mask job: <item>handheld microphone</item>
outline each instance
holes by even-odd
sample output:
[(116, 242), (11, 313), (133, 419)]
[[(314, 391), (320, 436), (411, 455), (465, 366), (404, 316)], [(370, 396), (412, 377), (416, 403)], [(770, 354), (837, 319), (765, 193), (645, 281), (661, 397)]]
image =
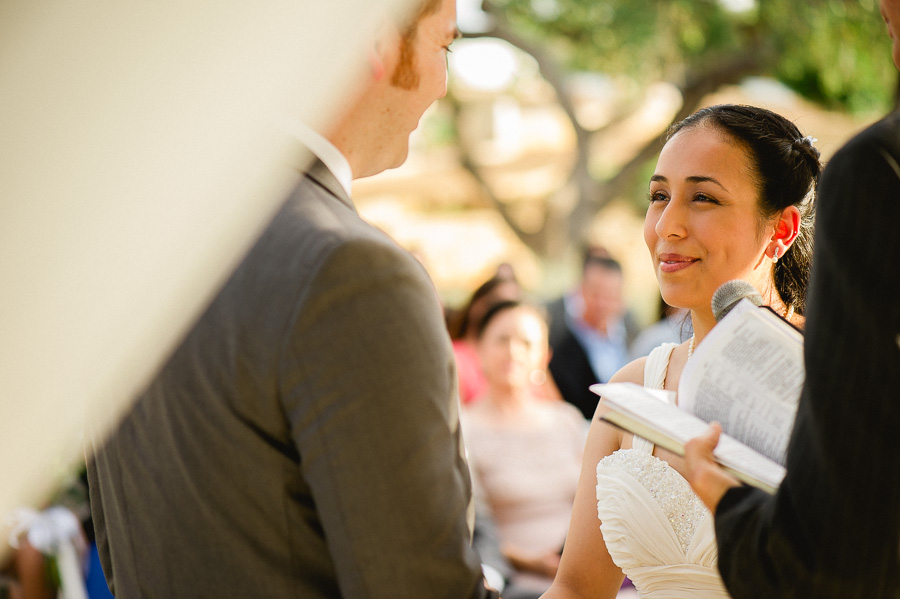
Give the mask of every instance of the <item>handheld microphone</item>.
[(712, 297), (711, 306), (716, 322), (721, 321), (734, 307), (740, 300), (746, 299), (757, 306), (763, 306), (763, 299), (755, 287), (751, 284), (743, 280), (737, 279), (733, 279), (723, 284), (717, 289)]

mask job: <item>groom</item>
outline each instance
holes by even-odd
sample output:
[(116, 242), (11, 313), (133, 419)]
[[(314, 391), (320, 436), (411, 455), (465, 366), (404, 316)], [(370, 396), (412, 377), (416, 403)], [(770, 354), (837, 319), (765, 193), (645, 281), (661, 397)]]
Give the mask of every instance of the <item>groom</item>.
[(339, 597), (427, 597), (457, 599), (497, 596), (486, 589), (467, 523), (472, 491), (460, 437), (454, 359), (434, 287), (418, 260), (360, 217), (349, 195), (350, 180), (400, 165), (407, 156), (409, 136), (428, 107), (446, 92), (448, 47), (457, 35), (455, 0), (421, 0), (412, 22), (401, 28), (386, 22), (370, 51), (368, 72), (360, 76), (361, 94), (349, 100), (333, 126), (323, 132), (304, 131), (304, 141), (317, 158), (272, 222), (106, 444), (89, 463), (91, 500), (103, 568), (117, 597), (248, 597), (329, 599)]
[[(900, 218), (900, 114), (894, 113), (855, 137), (832, 158), (819, 183), (815, 251), (806, 326), (805, 355), (807, 375), (788, 452), (786, 477), (775, 497), (739, 484), (714, 464), (711, 453), (718, 440), (718, 427), (687, 445), (687, 479), (715, 515), (720, 570), (728, 590), (735, 599), (784, 597), (828, 599), (900, 597), (900, 376), (900, 237), (895, 230)], [(893, 43), (893, 61), (900, 69), (900, 0), (881, 0), (881, 11)]]

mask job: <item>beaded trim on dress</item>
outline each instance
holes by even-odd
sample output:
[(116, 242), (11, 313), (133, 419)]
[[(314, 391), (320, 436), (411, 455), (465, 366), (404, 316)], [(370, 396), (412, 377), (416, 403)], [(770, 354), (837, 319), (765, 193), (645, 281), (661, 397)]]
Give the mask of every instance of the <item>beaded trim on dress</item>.
[[(686, 480), (665, 462), (648, 453), (627, 449), (617, 451), (599, 461), (597, 469), (608, 467), (623, 471), (641, 484), (654, 499), (668, 519), (685, 553), (692, 541), (699, 525), (706, 513), (706, 508), (702, 502), (690, 488)], [(598, 499), (603, 490), (597, 487)]]

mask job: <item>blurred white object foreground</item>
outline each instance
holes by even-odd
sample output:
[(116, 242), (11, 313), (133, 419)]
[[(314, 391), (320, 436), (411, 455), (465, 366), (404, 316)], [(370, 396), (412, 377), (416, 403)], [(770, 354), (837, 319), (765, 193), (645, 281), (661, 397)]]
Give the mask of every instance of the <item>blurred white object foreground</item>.
[[(306, 157), (283, 124), (296, 119), (315, 125), (346, 95), (374, 29), (379, 12), (401, 10), (406, 0), (293, 0), (256, 2), (163, 0), (147, 3), (115, 3), (88, 0), (76, 3), (9, 2), (0, 4), (0, 220), (0, 517), (0, 523), (17, 506), (37, 504), (58, 481), (55, 475), (81, 459), (84, 417), (95, 427), (109, 427), (162, 361), (279, 205)], [(9, 547), (0, 539), (0, 561)]]

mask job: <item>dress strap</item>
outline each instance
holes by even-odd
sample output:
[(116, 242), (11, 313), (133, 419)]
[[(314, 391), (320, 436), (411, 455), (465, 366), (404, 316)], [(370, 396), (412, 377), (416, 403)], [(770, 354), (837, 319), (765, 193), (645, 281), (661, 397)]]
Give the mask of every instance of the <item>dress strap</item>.
[[(665, 343), (652, 350), (645, 361), (644, 378), (644, 386), (656, 389), (663, 389), (667, 373), (669, 361), (673, 350), (679, 344), (673, 343)], [(634, 434), (632, 447), (636, 450), (647, 453), (652, 453), (655, 444)]]
[(669, 362), (672, 352), (677, 345), (676, 343), (664, 343), (651, 351), (646, 360), (644, 371), (644, 386), (656, 389), (663, 389), (666, 377)]

